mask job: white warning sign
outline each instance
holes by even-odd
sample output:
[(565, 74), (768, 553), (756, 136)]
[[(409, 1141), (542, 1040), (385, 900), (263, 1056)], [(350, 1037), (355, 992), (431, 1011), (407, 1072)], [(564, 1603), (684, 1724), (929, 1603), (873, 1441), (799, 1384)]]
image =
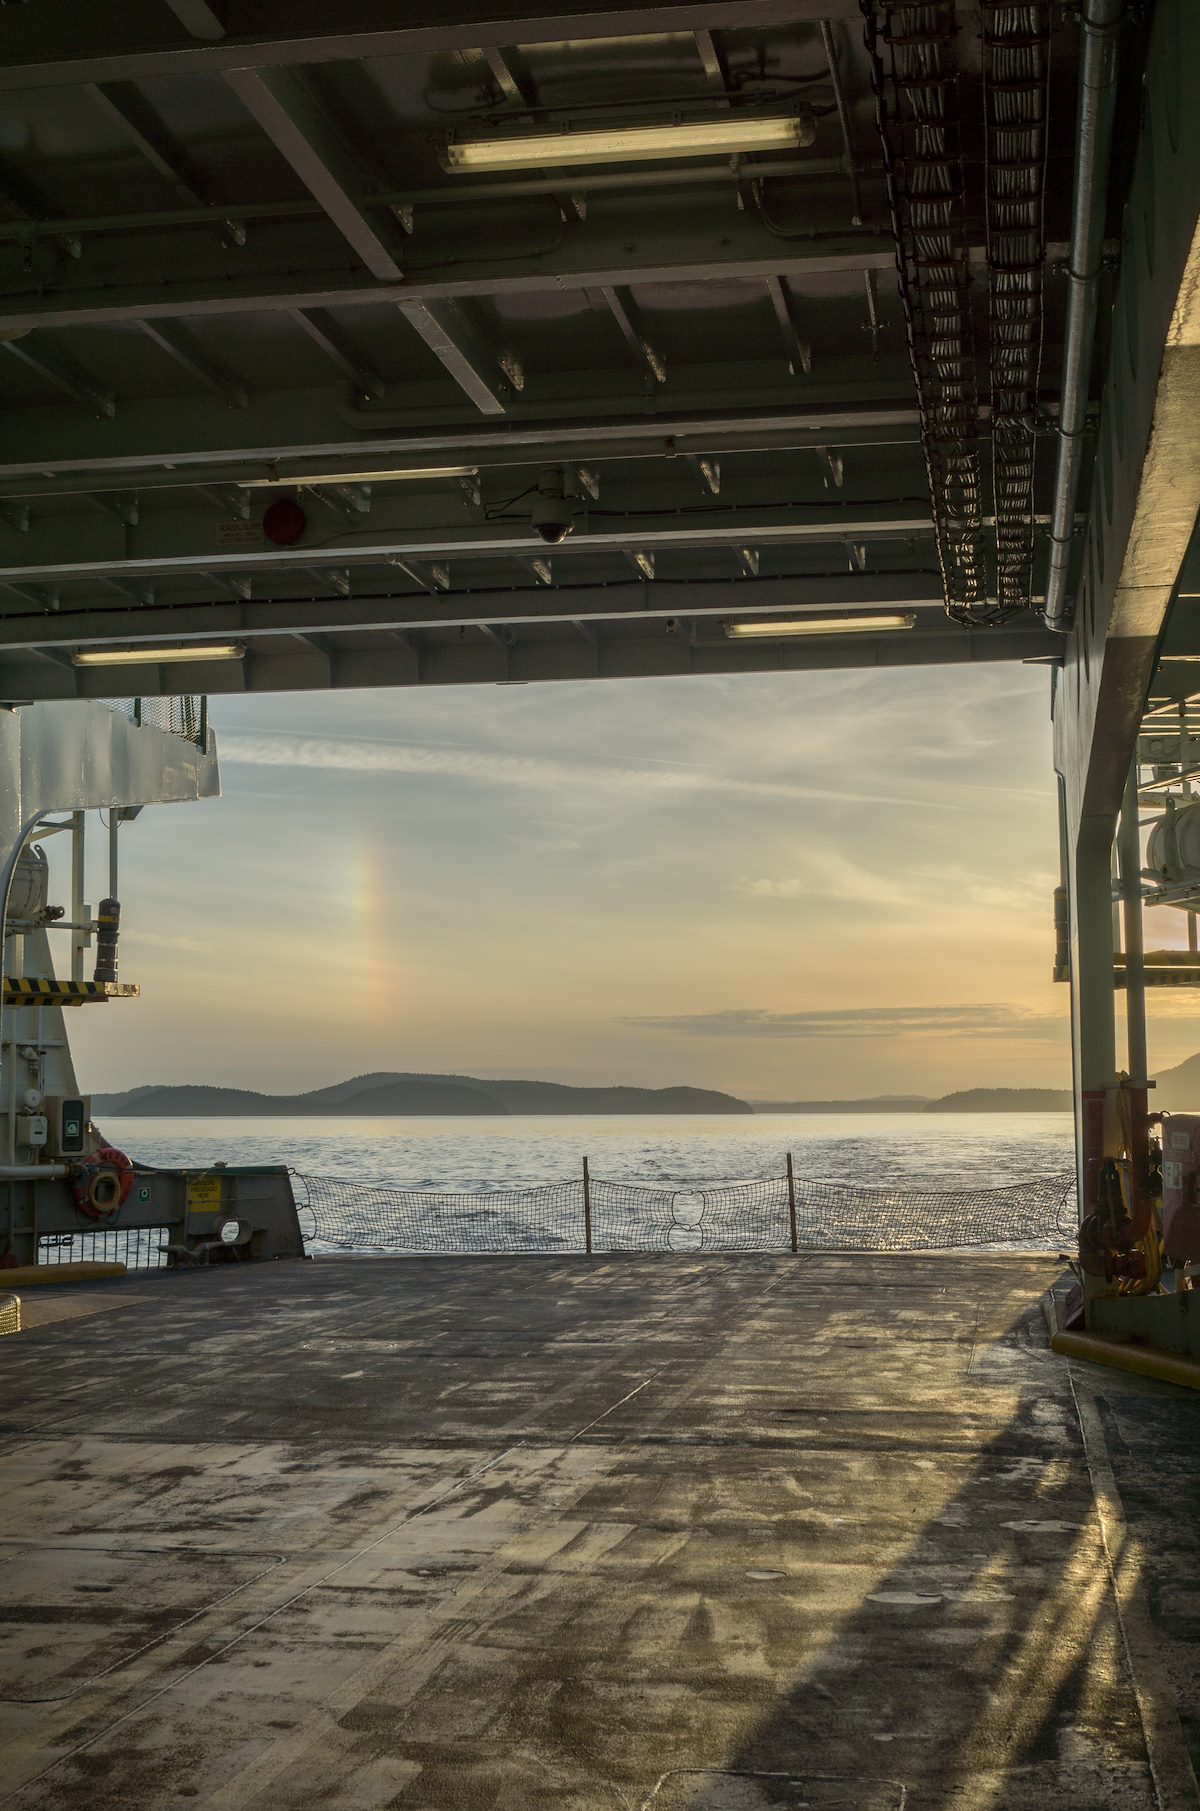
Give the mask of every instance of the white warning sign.
[(235, 520), (218, 523), (216, 529), (217, 546), (224, 548), (260, 548), (266, 545), (260, 524), (250, 521)]

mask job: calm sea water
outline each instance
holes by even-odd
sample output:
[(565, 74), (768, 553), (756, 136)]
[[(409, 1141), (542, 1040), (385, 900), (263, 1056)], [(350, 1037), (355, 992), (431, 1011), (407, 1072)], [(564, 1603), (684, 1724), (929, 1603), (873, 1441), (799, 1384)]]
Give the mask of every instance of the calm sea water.
[(492, 1191), (577, 1177), (585, 1154), (597, 1178), (650, 1183), (738, 1180), (781, 1175), (790, 1150), (798, 1177), (871, 1186), (992, 1187), (1073, 1167), (1072, 1120), (1065, 1114), (765, 1114), (752, 1116), (616, 1116), (436, 1118), (104, 1118), (105, 1135), (134, 1158), (161, 1167), (207, 1166), (220, 1159), (232, 1164), (283, 1163), (308, 1174), (386, 1183), (394, 1187)]

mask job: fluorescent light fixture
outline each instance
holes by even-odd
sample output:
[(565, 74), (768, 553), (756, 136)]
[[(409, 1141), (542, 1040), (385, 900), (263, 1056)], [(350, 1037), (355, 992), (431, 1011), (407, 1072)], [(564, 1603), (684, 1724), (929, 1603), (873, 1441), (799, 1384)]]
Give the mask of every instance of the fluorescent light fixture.
[(406, 480), (428, 480), (477, 476), (478, 467), (463, 465), (448, 465), (435, 467), (316, 473), (281, 473), (274, 476), (234, 480), (238, 489), (281, 488), (292, 486), (401, 481)]
[(231, 661), (244, 659), (246, 650), (242, 644), (195, 644), (183, 646), (139, 646), (131, 648), (78, 649), (71, 657), (75, 666), (122, 666), (134, 664), (152, 665), (202, 661)]
[(815, 121), (807, 114), (767, 117), (743, 117), (736, 114), (717, 120), (565, 131), (527, 136), (447, 142), (442, 151), (443, 166), (450, 171), (499, 171), (558, 166), (648, 161), (806, 147), (814, 141)]
[(814, 616), (796, 619), (737, 619), (724, 623), (725, 634), (731, 638), (772, 638), (827, 635), (849, 633), (873, 633), (912, 629), (916, 623), (915, 613), (862, 614), (853, 616)]

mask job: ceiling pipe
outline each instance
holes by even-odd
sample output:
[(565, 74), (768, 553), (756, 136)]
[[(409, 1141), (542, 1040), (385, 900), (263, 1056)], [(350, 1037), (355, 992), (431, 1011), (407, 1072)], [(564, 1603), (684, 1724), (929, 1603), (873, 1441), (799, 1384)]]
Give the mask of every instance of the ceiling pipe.
[(864, 223), (863, 207), (851, 117), (839, 67), (838, 52), (831, 24), (823, 20), (820, 24), (820, 35), (830, 74), (839, 124), (844, 144), (847, 173), (851, 187), (853, 208), (852, 224), (857, 227)]
[(1064, 633), (1071, 624), (1067, 587), (1089, 395), (1089, 380), (1097, 318), (1117, 80), (1117, 31), (1125, 16), (1125, 0), (1083, 0), (1080, 20), (1083, 36), (1080, 70), (1072, 226), (1067, 269), (1067, 303), (1057, 465), (1051, 518), (1050, 555), (1043, 616), (1047, 627)]

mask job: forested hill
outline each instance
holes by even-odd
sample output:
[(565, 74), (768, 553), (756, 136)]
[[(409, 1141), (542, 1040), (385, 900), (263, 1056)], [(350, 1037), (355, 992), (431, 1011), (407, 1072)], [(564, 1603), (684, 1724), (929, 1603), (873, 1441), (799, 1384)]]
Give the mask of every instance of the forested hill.
[(346, 1116), (645, 1114), (751, 1114), (748, 1103), (722, 1092), (679, 1086), (656, 1089), (629, 1087), (584, 1088), (539, 1081), (487, 1080), (462, 1076), (378, 1072), (305, 1093), (281, 1095), (201, 1084), (151, 1085), (92, 1097), (96, 1115), (165, 1116)]
[(925, 1111), (938, 1113), (947, 1112), (1070, 1112), (1072, 1108), (1072, 1095), (1070, 1090), (1038, 1088), (978, 1088), (955, 1092), (929, 1103)]

